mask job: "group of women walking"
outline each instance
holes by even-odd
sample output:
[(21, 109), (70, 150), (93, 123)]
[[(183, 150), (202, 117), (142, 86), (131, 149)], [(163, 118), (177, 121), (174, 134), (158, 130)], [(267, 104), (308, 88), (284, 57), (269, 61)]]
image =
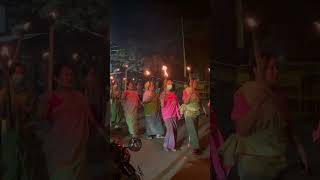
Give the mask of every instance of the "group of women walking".
[(138, 136), (140, 127), (139, 109), (143, 108), (145, 131), (148, 139), (159, 138), (164, 138), (164, 150), (169, 151), (176, 151), (177, 145), (177, 139), (178, 121), (183, 118), (185, 121), (188, 133), (189, 141), (189, 146), (193, 149), (195, 154), (200, 154), (200, 147), (198, 135), (198, 121), (202, 109), (199, 92), (197, 90), (198, 85), (197, 80), (191, 80), (189, 86), (184, 90), (182, 99), (183, 103), (180, 103), (179, 99), (175, 92), (173, 80), (166, 80), (162, 91), (151, 81), (147, 81), (145, 84), (145, 90), (141, 99), (133, 82), (129, 82), (126, 90), (122, 94), (117, 84), (114, 82), (111, 94), (112, 100), (112, 122), (115, 128), (117, 127), (122, 118), (122, 110), (131, 136)]

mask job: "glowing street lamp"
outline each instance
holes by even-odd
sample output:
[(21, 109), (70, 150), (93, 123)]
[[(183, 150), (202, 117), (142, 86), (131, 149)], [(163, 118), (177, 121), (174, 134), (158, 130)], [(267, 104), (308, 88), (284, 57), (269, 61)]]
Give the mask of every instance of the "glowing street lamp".
[(31, 28), (31, 22), (26, 22), (25, 24), (24, 22), (23, 28), (26, 32), (27, 31)]
[(187, 68), (189, 76), (189, 80), (191, 83), (191, 67), (189, 65)]
[(49, 15), (54, 21), (57, 17), (57, 12), (55, 11), (51, 11), (49, 14)]
[(249, 27), (252, 28), (256, 28), (258, 25), (257, 21), (253, 18), (252, 17), (248, 17), (247, 19), (246, 17), (246, 22)]
[(44, 52), (42, 55), (43, 60), (44, 59), (47, 59), (49, 56), (49, 52)]
[(73, 53), (72, 56), (73, 60), (78, 60), (79, 58), (79, 54), (77, 53)]
[(150, 76), (151, 72), (150, 74), (150, 71), (146, 70), (145, 73), (146, 76)]

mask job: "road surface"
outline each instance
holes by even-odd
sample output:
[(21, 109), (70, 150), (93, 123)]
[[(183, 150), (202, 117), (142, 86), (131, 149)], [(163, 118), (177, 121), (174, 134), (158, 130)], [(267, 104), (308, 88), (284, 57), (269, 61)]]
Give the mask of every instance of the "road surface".
[[(198, 177), (201, 179), (210, 179), (209, 150), (209, 146), (208, 135), (210, 131), (209, 118), (204, 116), (203, 115), (199, 122), (199, 135), (203, 151), (200, 156), (196, 156), (192, 155), (192, 150), (186, 147), (188, 143), (186, 127), (183, 120), (179, 121), (178, 138), (178, 151), (174, 152), (167, 152), (163, 150), (163, 139), (156, 139), (148, 140), (142, 137), (142, 149), (138, 152), (131, 152), (132, 158), (132, 164), (136, 167), (140, 167), (143, 172), (145, 180), (184, 180), (193, 179), (194, 177)], [(111, 131), (111, 136), (125, 143), (130, 139), (126, 136), (128, 132), (124, 129), (122, 130), (115, 130)]]

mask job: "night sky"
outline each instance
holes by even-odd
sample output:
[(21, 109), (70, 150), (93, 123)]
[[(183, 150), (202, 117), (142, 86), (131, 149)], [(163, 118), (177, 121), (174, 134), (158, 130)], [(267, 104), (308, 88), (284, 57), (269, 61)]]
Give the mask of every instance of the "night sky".
[[(150, 56), (159, 54), (166, 56), (174, 56), (175, 60), (174, 64), (181, 65), (183, 56), (182, 55), (181, 21), (181, 16), (184, 16), (185, 40), (186, 47), (188, 64), (190, 64), (196, 69), (207, 69), (207, 65), (209, 60), (208, 37), (208, 27), (210, 11), (209, 1), (204, 0), (200, 1), (192, 0), (194, 1), (157, 1), (139, 0), (135, 1), (125, 0), (120, 1), (116, 0), (113, 0), (111, 7), (111, 41), (119, 46), (123, 48), (129, 47), (131, 44), (136, 45), (145, 56)], [(193, 65), (193, 61), (198, 61), (197, 65)], [(178, 71), (181, 73), (183, 67)]]
[[(320, 33), (317, 33), (313, 22), (320, 19), (320, 12), (318, 8), (320, 7), (320, 1), (314, 0), (305, 1), (301, 0), (294, 1), (286, 0), (277, 1), (275, 0), (243, 0), (243, 19), (248, 16), (251, 16), (257, 19), (260, 24), (259, 28), (260, 28), (262, 39), (261, 43), (266, 50), (285, 56), (288, 61), (296, 61), (303, 62), (310, 61), (314, 62), (320, 60), (320, 53), (318, 53), (320, 48)], [(247, 63), (248, 55), (252, 47), (250, 35), (248, 29), (244, 29), (245, 43), (245, 49), (241, 50), (237, 49), (236, 43), (237, 39), (236, 15), (235, 10), (235, 1), (228, 1), (212, 0), (211, 9), (212, 16), (211, 20), (212, 24), (211, 32), (213, 37), (211, 41), (211, 45), (213, 48), (212, 60), (219, 59), (224, 62), (238, 64)], [(238, 57), (240, 53), (241, 58)]]

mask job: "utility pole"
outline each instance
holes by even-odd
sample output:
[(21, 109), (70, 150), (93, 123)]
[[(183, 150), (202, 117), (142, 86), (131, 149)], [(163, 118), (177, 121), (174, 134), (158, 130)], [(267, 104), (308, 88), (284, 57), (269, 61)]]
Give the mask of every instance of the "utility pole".
[(243, 19), (243, 13), (242, 0), (236, 0), (236, 11), (235, 15), (236, 13), (237, 30), (237, 48), (241, 49), (244, 48), (244, 36)]
[(187, 67), (186, 58), (185, 43), (184, 30), (184, 26), (183, 15), (181, 18), (181, 27), (182, 33), (181, 31), (182, 35), (182, 40), (183, 52), (184, 68), (184, 76), (186, 79), (187, 75)]

